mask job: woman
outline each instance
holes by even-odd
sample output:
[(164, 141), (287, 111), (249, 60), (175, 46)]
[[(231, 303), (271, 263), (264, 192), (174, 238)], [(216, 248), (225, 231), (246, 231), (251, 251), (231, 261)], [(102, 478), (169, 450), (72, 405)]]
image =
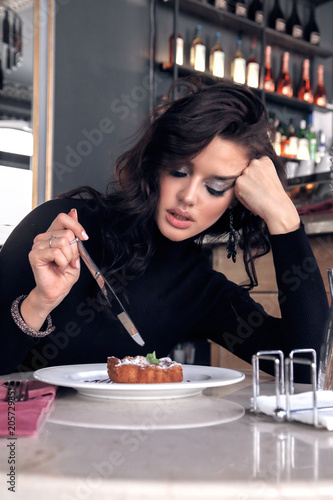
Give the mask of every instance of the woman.
[[(215, 82), (205, 87), (188, 82), (178, 82), (183, 94), (176, 100), (171, 100), (157, 110), (137, 144), (116, 162), (117, 187), (110, 186), (105, 196), (86, 188), (38, 207), (13, 231), (0, 254), (1, 282), (1, 371), (32, 370), (51, 365), (104, 362), (108, 356), (144, 355), (155, 350), (158, 356), (166, 356), (178, 342), (208, 337), (246, 360), (260, 349), (280, 348), (288, 354), (293, 348), (313, 347), (318, 351), (328, 306), (323, 283), (296, 210), (284, 189), (284, 171), (269, 139), (267, 115), (261, 102), (247, 87), (224, 81)], [(127, 302), (129, 312), (145, 342), (145, 347), (137, 346), (104, 304), (93, 277), (81, 263), (75, 238), (85, 241), (86, 248)], [(247, 287), (241, 287), (227, 280), (225, 276), (212, 270), (199, 244), (206, 235), (216, 236), (229, 233), (228, 256), (236, 259), (238, 238), (244, 253), (244, 263), (249, 279)], [(280, 296), (282, 319), (271, 317), (248, 296), (248, 290), (257, 284), (254, 263), (254, 257), (268, 252), (272, 248)]]

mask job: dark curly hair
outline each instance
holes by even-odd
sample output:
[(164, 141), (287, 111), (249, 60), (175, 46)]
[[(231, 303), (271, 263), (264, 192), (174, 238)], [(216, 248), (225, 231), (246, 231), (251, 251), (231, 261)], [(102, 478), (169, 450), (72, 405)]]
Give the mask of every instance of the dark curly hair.
[[(159, 195), (159, 181), (160, 173), (175, 163), (193, 159), (217, 136), (245, 147), (250, 159), (267, 156), (273, 161), (282, 184), (285, 185), (285, 170), (272, 145), (269, 135), (268, 115), (262, 101), (248, 87), (223, 79), (212, 78), (208, 81), (197, 77), (177, 80), (172, 86), (165, 102), (157, 107), (145, 124), (135, 145), (116, 160), (115, 171), (116, 181), (109, 184), (105, 196), (87, 188), (76, 191), (89, 193), (98, 199), (100, 208), (103, 213), (103, 235), (105, 247), (112, 258), (112, 272), (143, 273), (154, 250), (153, 241), (154, 217)], [(249, 280), (244, 286), (251, 289), (258, 284), (254, 263), (256, 258), (269, 252), (270, 246), (266, 224), (238, 202), (233, 210), (235, 229), (240, 233), (240, 245), (243, 250), (244, 264)], [(229, 215), (227, 210), (215, 224), (198, 236), (198, 242), (202, 242), (205, 236), (218, 237), (229, 232)]]

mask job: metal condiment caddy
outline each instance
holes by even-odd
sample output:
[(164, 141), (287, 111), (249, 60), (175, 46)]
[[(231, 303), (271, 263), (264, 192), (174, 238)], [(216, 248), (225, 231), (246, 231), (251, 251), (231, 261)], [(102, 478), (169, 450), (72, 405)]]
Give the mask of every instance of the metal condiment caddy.
[[(291, 351), (288, 358), (284, 359), (284, 355), (281, 350), (259, 351), (252, 357), (253, 375), (253, 411), (258, 414), (258, 398), (260, 394), (259, 373), (259, 360), (266, 360), (274, 362), (275, 379), (275, 408), (273, 412), (273, 417), (279, 422), (295, 420), (290, 417), (296, 412), (313, 411), (313, 425), (316, 427), (321, 427), (318, 421), (318, 402), (317, 379), (317, 358), (315, 349), (296, 349)], [(291, 397), (294, 393), (294, 364), (309, 365), (311, 374), (312, 407), (306, 410), (302, 409), (295, 409), (291, 410)], [(309, 357), (300, 357), (305, 354)], [(285, 403), (282, 403), (282, 398)]]

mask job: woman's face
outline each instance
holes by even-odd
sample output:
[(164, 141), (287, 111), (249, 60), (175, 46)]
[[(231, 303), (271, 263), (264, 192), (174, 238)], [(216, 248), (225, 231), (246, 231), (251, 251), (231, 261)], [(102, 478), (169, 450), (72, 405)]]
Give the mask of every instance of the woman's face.
[(249, 163), (249, 156), (245, 149), (229, 141), (215, 137), (207, 147), (190, 162), (161, 173), (160, 182), (160, 194), (155, 216), (156, 222), (162, 234), (172, 241), (181, 241), (197, 235), (214, 224), (234, 201), (234, 187), (235, 181)]

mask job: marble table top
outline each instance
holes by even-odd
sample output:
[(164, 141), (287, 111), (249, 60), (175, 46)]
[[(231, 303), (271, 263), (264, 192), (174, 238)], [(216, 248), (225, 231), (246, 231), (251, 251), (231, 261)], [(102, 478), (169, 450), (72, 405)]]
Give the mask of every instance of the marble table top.
[[(238, 384), (205, 390), (202, 394), (175, 400), (130, 401), (100, 399), (82, 395), (70, 388), (59, 388), (53, 407), (36, 437), (19, 437), (17, 441), (17, 489), (14, 496), (7, 488), (8, 458), (7, 442), (5, 438), (0, 439), (0, 495), (2, 499), (12, 498), (28, 500), (45, 499), (51, 500), (126, 499), (220, 499), (251, 500), (275, 498), (333, 499), (333, 433), (300, 423), (279, 423), (267, 416), (251, 412), (252, 381), (250, 373), (246, 373), (245, 379)], [(273, 381), (269, 377), (261, 383), (261, 393), (272, 393)]]

